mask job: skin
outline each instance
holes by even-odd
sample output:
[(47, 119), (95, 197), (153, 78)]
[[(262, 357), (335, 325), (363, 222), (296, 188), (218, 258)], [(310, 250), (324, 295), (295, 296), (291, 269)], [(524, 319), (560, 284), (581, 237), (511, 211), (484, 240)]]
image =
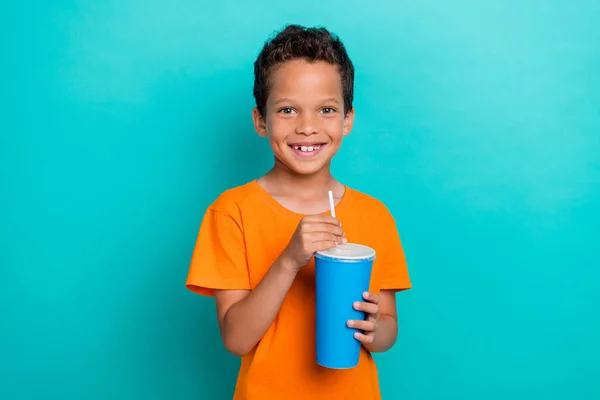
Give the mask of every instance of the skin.
[[(327, 191), (332, 189), (337, 203), (344, 193), (344, 187), (330, 173), (331, 160), (340, 148), (343, 138), (350, 133), (354, 119), (354, 109), (344, 114), (343, 91), (338, 67), (323, 62), (309, 63), (303, 60), (293, 60), (276, 67), (271, 76), (271, 86), (264, 117), (254, 108), (252, 115), (256, 132), (268, 140), (274, 155), (274, 167), (258, 181), (263, 188), (286, 208), (304, 215), (289, 243), (254, 290), (215, 290), (215, 296), (219, 326), (224, 346), (234, 355), (243, 356), (252, 350), (264, 335), (274, 320), (287, 293), (297, 274), (309, 261), (314, 253), (346, 242), (340, 221), (322, 212), (329, 209)], [(384, 352), (394, 345), (397, 335), (397, 321), (395, 291), (382, 290), (379, 294), (363, 293), (364, 301), (355, 303), (354, 308), (367, 313), (367, 319), (347, 321), (348, 326), (365, 331), (354, 335), (368, 351)], [(294, 150), (293, 145), (320, 145), (320, 149), (309, 156)]]

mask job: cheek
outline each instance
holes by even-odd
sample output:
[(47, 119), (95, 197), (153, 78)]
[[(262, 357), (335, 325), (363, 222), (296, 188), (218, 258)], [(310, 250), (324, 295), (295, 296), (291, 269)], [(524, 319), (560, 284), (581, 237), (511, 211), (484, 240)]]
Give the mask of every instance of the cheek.
[(270, 120), (267, 126), (267, 131), (271, 138), (275, 140), (285, 137), (293, 126), (290, 120), (285, 120), (279, 119), (273, 118), (275, 119)]
[(282, 143), (288, 135), (289, 127), (284, 121), (278, 120), (268, 122), (266, 127), (270, 145), (273, 151), (277, 154), (281, 154), (283, 148), (288, 147)]
[(344, 124), (344, 120), (339, 118), (331, 118), (333, 119), (329, 119), (325, 120), (323, 125), (328, 133), (333, 137), (337, 137), (339, 136), (341, 137), (343, 133)]

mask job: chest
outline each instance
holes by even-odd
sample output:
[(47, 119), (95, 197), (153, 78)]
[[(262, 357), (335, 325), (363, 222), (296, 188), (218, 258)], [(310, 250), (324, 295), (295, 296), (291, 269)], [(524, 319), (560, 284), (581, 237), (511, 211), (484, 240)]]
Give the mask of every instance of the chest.
[[(247, 262), (251, 287), (254, 288), (262, 279), (269, 269), (289, 244), (301, 220), (301, 216), (292, 217), (274, 212), (262, 218), (256, 218), (252, 212), (243, 220)], [(352, 215), (339, 214), (338, 218), (342, 221), (342, 227), (349, 242), (357, 243), (373, 247), (377, 251), (379, 246), (378, 242), (377, 227), (371, 225), (372, 219), (368, 214)], [(298, 274), (297, 281), (308, 289), (314, 284), (315, 266), (314, 268), (314, 257)]]

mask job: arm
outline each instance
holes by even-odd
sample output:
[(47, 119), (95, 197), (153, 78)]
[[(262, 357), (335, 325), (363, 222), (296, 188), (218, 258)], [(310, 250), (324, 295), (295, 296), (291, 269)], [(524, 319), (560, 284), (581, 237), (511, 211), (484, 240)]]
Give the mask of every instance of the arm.
[(253, 291), (243, 290), (215, 290), (215, 295), (219, 328), (223, 342), (227, 350), (233, 354), (240, 357), (249, 352), (259, 341), (266, 332), (274, 320), (288, 291), (294, 280), (297, 272), (284, 258), (278, 258), (261, 281)]
[(260, 340), (266, 332), (274, 320), (288, 291), (292, 284), (299, 270), (305, 266), (316, 251), (322, 250), (333, 247), (337, 243), (344, 243), (343, 232), (337, 219), (327, 215), (305, 216), (299, 224), (289, 244), (255, 288), (251, 291), (245, 290), (229, 290), (225, 291), (215, 290), (219, 326), (223, 342), (228, 351), (237, 356), (242, 356), (249, 352)]

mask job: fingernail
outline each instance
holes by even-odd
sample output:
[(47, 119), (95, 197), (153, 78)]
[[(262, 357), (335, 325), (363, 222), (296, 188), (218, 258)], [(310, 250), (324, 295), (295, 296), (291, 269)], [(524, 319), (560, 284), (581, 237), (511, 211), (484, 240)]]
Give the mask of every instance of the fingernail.
[(365, 298), (369, 298), (370, 296), (369, 292), (364, 292), (363, 295)]
[(348, 242), (346, 238), (344, 237), (342, 240), (343, 244), (346, 244)]
[(359, 333), (355, 333), (354, 336), (356, 339), (359, 339)]
[(352, 305), (356, 308), (359, 308), (360, 307), (360, 303), (358, 302), (356, 302)]

